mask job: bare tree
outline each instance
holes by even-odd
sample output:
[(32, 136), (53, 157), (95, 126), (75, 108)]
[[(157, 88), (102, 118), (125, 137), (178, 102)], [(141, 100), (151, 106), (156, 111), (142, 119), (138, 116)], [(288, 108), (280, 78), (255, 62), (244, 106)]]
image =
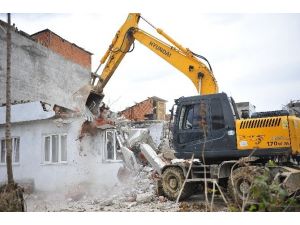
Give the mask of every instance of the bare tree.
[(13, 176), (12, 165), (12, 148), (11, 127), (11, 20), (10, 13), (8, 13), (7, 16), (8, 23), (7, 30), (7, 69), (6, 90), (6, 124), (5, 128), (6, 148), (6, 158), (7, 172), (8, 184), (9, 186), (13, 186), (14, 182)]

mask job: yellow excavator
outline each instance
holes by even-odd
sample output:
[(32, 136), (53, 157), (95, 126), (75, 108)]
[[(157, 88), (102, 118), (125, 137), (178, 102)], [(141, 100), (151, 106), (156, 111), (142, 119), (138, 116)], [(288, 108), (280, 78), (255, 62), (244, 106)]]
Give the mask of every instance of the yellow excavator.
[[(296, 164), (300, 162), (300, 118), (290, 115), (284, 110), (258, 113), (250, 118), (246, 116), (240, 117), (233, 99), (229, 97), (224, 93), (218, 93), (218, 86), (210, 65), (206, 58), (180, 45), (162, 30), (154, 26), (138, 13), (130, 13), (125, 22), (117, 32), (111, 44), (102, 58), (98, 67), (91, 80), (92, 89), (85, 105), (93, 112), (97, 113), (98, 107), (104, 96), (103, 90), (126, 54), (131, 53), (135, 39), (187, 76), (192, 82), (200, 95), (189, 97), (183, 97), (175, 100), (176, 112), (171, 113), (174, 118), (172, 129), (172, 142), (177, 158), (187, 160), (192, 158), (200, 161), (191, 160), (189, 166), (184, 162), (167, 165), (159, 171), (161, 175), (163, 192), (169, 199), (186, 198), (192, 193), (192, 183), (202, 183), (204, 178), (224, 186), (239, 203), (246, 198), (254, 178), (260, 169), (265, 169), (267, 164), (271, 160), (277, 163), (268, 169), (274, 171), (273, 178), (279, 180), (282, 186), (286, 188), (290, 195), (300, 190), (300, 177), (299, 168)], [(138, 23), (142, 18), (161, 35), (168, 43), (162, 41), (139, 28)], [(101, 74), (96, 75), (102, 64), (105, 64)], [(242, 159), (247, 159), (247, 165), (238, 162)]]
[[(102, 94), (103, 90), (125, 55), (130, 52), (135, 40), (138, 41), (187, 76), (193, 83), (199, 94), (212, 94), (218, 92), (218, 86), (209, 63), (206, 58), (197, 54), (182, 46), (174, 40), (161, 29), (155, 27), (138, 13), (130, 13), (124, 24), (121, 27), (116, 34), (111, 44), (102, 58), (91, 82), (93, 88), (87, 100), (87, 106), (93, 111), (98, 108), (99, 102), (104, 97)], [(168, 44), (160, 40), (140, 29), (139, 30), (138, 24), (140, 19), (144, 20), (151, 26), (171, 44)], [(100, 76), (96, 75), (99, 69), (105, 62), (106, 64)], [(208, 63), (209, 70), (206, 65), (199, 60), (200, 58)]]

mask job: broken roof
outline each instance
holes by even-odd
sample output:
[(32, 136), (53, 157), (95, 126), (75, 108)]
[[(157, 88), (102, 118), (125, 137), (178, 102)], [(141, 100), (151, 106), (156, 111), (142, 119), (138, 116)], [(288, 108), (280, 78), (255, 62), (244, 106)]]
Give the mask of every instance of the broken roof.
[[(51, 118), (55, 116), (55, 112), (51, 109), (52, 110), (46, 111), (44, 110), (40, 101), (34, 101), (36, 102), (31, 102), (27, 103), (12, 105), (11, 108), (11, 123), (26, 122), (38, 120), (42, 120)], [(2, 106), (1, 108), (0, 106), (0, 125), (5, 124), (6, 122), (6, 106)]]

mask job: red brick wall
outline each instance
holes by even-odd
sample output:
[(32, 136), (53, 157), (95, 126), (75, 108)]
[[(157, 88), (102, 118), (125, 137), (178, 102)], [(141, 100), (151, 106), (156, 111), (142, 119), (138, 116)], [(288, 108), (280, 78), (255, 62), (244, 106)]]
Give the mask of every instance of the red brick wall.
[(137, 121), (145, 120), (145, 114), (152, 114), (153, 112), (153, 101), (152, 99), (148, 99), (146, 100), (141, 102), (129, 108), (128, 108), (121, 112), (127, 119)]
[(41, 44), (47, 47), (49, 47), (50, 43), (50, 33), (48, 32), (42, 32), (44, 33), (40, 33), (35, 36), (32, 36), (33, 38)]
[(91, 68), (91, 55), (83, 50), (77, 47), (73, 44), (65, 40), (53, 33), (49, 31), (45, 31), (32, 36), (35, 40), (57, 53), (70, 60), (90, 70)]

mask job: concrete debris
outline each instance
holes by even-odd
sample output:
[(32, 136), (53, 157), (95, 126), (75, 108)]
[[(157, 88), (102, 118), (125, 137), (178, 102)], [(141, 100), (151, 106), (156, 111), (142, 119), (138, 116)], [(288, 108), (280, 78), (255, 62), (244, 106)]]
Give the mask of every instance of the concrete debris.
[(130, 129), (129, 132), (129, 136), (127, 140), (128, 146), (131, 148), (139, 142), (146, 142), (146, 140), (149, 134), (149, 130), (147, 129), (139, 128), (141, 129)]
[(163, 152), (162, 155), (164, 159), (168, 160), (172, 160), (176, 158), (174, 154), (175, 151), (173, 150), (170, 150)]
[(162, 202), (166, 202), (167, 200), (167, 198), (163, 196), (159, 196), (159, 201)]
[(136, 202), (139, 203), (147, 203), (151, 202), (154, 198), (154, 194), (150, 192), (146, 193), (138, 194), (136, 198)]
[(124, 141), (122, 143), (131, 149), (138, 149), (138, 145), (141, 143), (145, 143), (149, 144), (152, 148), (157, 149), (157, 147), (153, 140), (151, 135), (149, 129), (145, 128), (137, 128), (123, 127), (119, 129), (120, 137), (121, 141), (122, 140)]
[(125, 167), (120, 167), (117, 174), (118, 180), (123, 183), (127, 182), (132, 175), (132, 172), (128, 169)]
[[(163, 138), (163, 139), (158, 147), (158, 152), (162, 154), (162, 158), (167, 161), (170, 161), (176, 158), (175, 155), (175, 150), (170, 147), (169, 138), (165, 138), (167, 137)], [(164, 128), (166, 129), (166, 125)]]
[(165, 132), (164, 129), (164, 121), (146, 121), (140, 122), (142, 121), (136, 122), (129, 121), (119, 118), (115, 121), (117, 129), (120, 133), (120, 135), (124, 138), (124, 142), (128, 141), (126, 145), (127, 145), (128, 148), (131, 148), (138, 144), (139, 142), (143, 142), (149, 144), (153, 149), (158, 150), (158, 146), (160, 145), (163, 138)]
[[(109, 107), (106, 106), (104, 102), (100, 107), (99, 110), (99, 114), (94, 120), (90, 121), (90, 119), (88, 119), (82, 123), (80, 134), (78, 138), (81, 141), (86, 135), (90, 135), (92, 136), (96, 135), (98, 127), (100, 129), (105, 129), (112, 128), (116, 127), (114, 126), (115, 122), (111, 120), (109, 115), (111, 114), (111, 111), (109, 111)], [(89, 117), (93, 114), (91, 114), (86, 117)], [(89, 111), (87, 108), (86, 111)]]
[(83, 186), (81, 185), (76, 185), (69, 189), (68, 193), (65, 196), (67, 200), (72, 201), (78, 201), (83, 198), (85, 194), (85, 190)]
[(171, 164), (174, 164), (183, 163), (187, 160), (181, 159), (176, 159), (178, 158), (171, 160)]
[(122, 145), (121, 150), (123, 157), (126, 167), (130, 169), (130, 170), (137, 171), (138, 171), (139, 167), (137, 163), (136, 159), (133, 152), (127, 148), (123, 146)]
[(150, 145), (146, 144), (140, 144), (140, 148), (143, 154), (149, 162), (160, 175), (162, 170), (162, 169), (166, 164), (156, 153)]
[[(77, 200), (70, 199), (67, 202), (69, 196), (61, 196), (59, 192), (53, 193), (47, 193), (37, 192), (31, 195), (26, 195), (27, 211), (62, 211), (66, 212), (71, 211), (101, 211), (124, 212), (124, 211), (131, 212), (143, 212), (158, 211), (156, 212), (166, 211), (170, 212), (179, 210), (178, 204), (158, 196), (155, 194), (156, 184), (155, 186), (156, 180), (151, 177), (153, 170), (149, 167), (141, 167), (139, 173), (135, 176), (128, 178), (126, 183), (121, 183), (112, 187), (96, 186), (92, 189), (87, 189), (87, 186), (80, 186), (85, 188), (83, 190), (78, 188), (78, 195), (81, 194)], [(78, 196), (74, 195), (76, 191), (70, 191), (73, 198)], [(76, 186), (74, 186), (75, 190), (77, 190)]]
[(95, 123), (89, 121), (85, 121), (82, 125), (81, 127), (80, 136), (77, 138), (81, 141), (83, 137), (88, 134), (92, 136), (96, 135), (97, 131), (97, 127), (96, 127)]
[(153, 171), (153, 168), (149, 167), (150, 166), (146, 166), (143, 168), (143, 172), (144, 171), (149, 173)]

